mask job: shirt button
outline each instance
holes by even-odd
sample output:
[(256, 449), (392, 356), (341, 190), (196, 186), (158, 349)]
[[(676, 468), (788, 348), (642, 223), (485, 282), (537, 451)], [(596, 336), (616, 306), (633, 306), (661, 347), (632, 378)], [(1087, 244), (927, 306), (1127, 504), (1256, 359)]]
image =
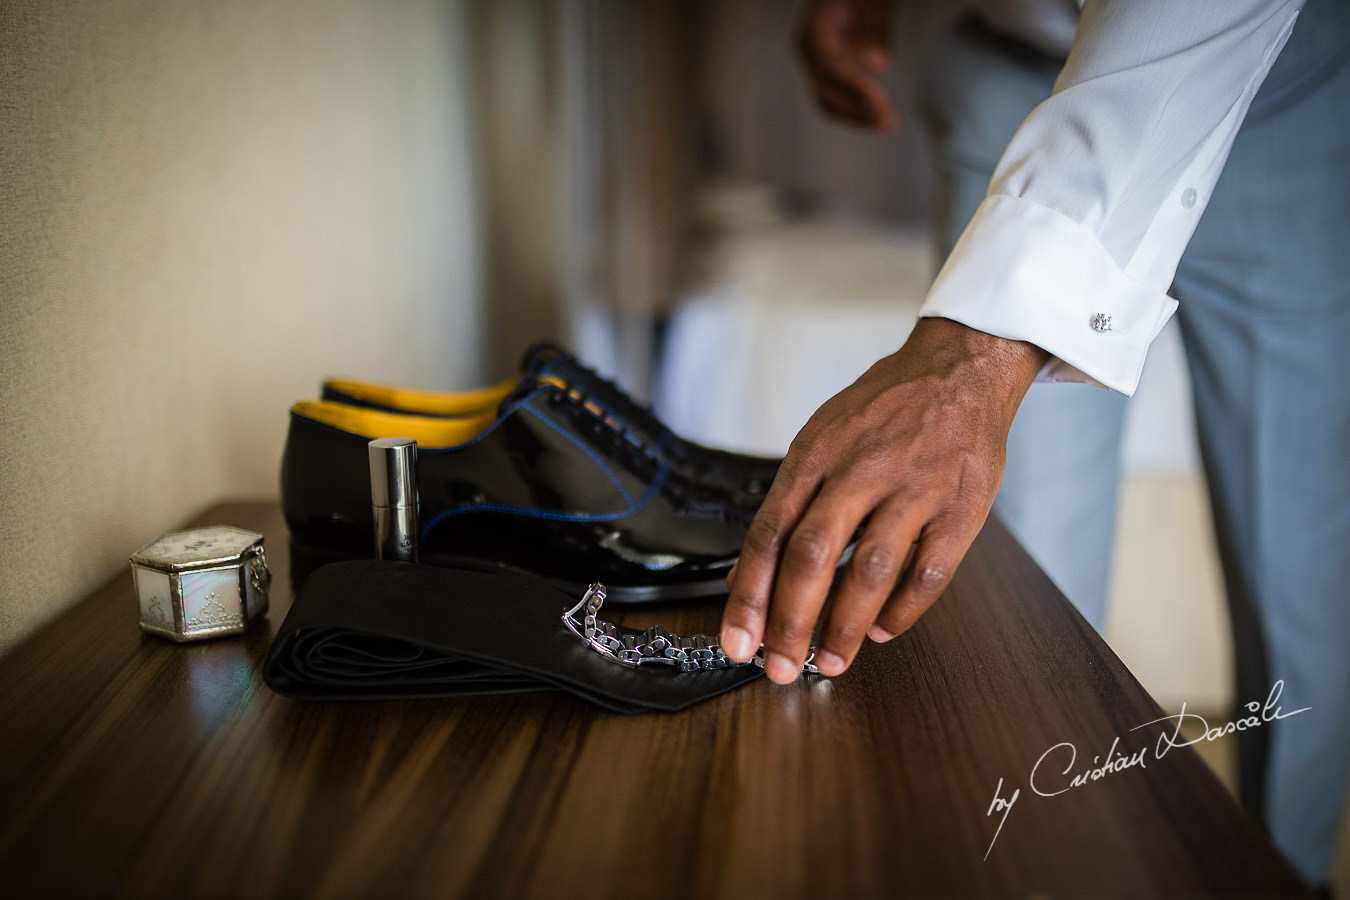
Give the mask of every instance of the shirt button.
[(1195, 206), (1198, 198), (1198, 192), (1193, 188), (1186, 188), (1181, 195), (1181, 205), (1186, 209), (1190, 209)]
[(1104, 313), (1096, 313), (1092, 318), (1090, 322), (1092, 329), (1099, 333), (1104, 333), (1112, 330), (1112, 317)]

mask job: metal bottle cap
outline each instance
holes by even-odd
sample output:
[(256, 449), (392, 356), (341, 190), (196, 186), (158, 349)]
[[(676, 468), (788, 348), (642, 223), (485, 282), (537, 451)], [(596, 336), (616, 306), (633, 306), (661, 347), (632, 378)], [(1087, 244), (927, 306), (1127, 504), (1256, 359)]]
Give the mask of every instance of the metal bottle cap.
[(396, 437), (373, 440), (369, 444), (369, 458), (376, 558), (416, 561), (418, 557), (418, 516), (417, 445), (413, 439)]

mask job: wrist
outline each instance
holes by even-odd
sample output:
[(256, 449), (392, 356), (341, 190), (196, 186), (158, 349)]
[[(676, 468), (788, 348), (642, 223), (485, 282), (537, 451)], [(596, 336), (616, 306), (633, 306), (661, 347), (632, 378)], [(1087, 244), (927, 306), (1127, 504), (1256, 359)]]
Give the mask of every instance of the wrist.
[(1050, 358), (1050, 354), (1039, 346), (1025, 341), (1005, 338), (984, 332), (954, 320), (941, 317), (925, 317), (918, 321), (910, 340), (947, 349), (953, 355), (965, 357), (975, 362), (1005, 370), (1009, 377), (1028, 386), (1034, 381), (1036, 375)]
[(999, 337), (946, 318), (928, 317), (920, 319), (906, 344), (906, 349), (916, 354), (932, 374), (962, 379), (984, 394), (987, 399), (1001, 399), (1015, 410), (1024, 395), (1050, 357), (1047, 351), (1029, 342)]

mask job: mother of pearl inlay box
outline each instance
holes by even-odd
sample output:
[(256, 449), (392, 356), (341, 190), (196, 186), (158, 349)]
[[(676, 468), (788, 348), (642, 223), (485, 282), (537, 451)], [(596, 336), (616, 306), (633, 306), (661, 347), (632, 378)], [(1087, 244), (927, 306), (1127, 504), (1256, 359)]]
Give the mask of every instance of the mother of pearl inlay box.
[(144, 631), (181, 642), (243, 633), (251, 622), (267, 611), (270, 578), (261, 534), (230, 526), (221, 525), (166, 534), (137, 551), (130, 558), (134, 586), (139, 603), (140, 625)]

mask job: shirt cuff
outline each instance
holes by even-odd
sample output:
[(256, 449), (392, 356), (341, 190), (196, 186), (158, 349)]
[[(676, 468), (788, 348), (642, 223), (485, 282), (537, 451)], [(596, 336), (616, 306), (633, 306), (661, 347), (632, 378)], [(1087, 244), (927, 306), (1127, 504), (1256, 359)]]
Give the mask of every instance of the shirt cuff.
[(1130, 396), (1137, 387), (1148, 347), (1178, 306), (1175, 300), (1124, 273), (1089, 228), (1049, 208), (1011, 195), (993, 195), (984, 201), (940, 271), (920, 312), (921, 317), (945, 317), (998, 337), (1031, 342), (1054, 356), (1037, 377), (1038, 381), (1090, 381)]

